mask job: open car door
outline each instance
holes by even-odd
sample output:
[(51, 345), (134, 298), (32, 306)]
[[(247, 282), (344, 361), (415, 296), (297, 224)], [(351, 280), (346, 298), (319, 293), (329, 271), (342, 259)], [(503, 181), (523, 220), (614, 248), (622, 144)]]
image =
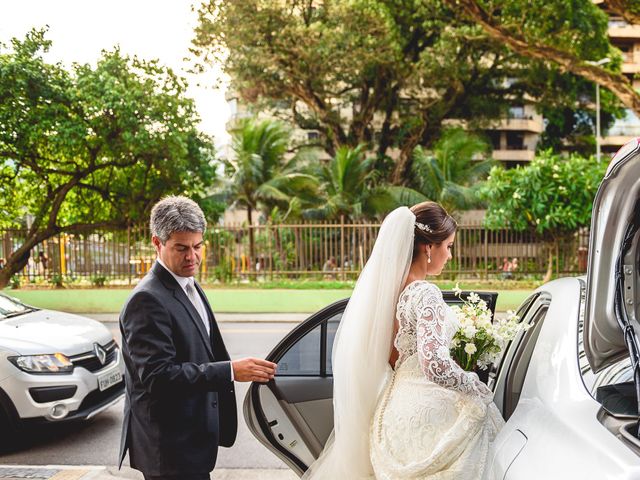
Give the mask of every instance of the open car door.
[[(306, 471), (308, 467), (320, 454), (333, 428), (333, 382), (331, 358), (334, 338), (348, 300), (344, 299), (334, 303), (311, 316), (291, 331), (268, 355), (266, 359), (278, 364), (275, 378), (266, 384), (252, 382), (244, 401), (244, 416), (250, 430), (257, 439), (300, 476)], [(498, 293), (478, 293), (494, 313)], [(450, 306), (463, 302), (451, 292), (443, 292), (444, 299)], [(471, 292), (463, 292), (461, 297), (465, 298)]]

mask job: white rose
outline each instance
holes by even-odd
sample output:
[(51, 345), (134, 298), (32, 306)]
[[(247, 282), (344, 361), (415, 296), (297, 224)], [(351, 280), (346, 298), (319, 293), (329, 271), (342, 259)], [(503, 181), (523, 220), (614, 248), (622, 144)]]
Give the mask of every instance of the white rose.
[(477, 349), (476, 345), (473, 343), (467, 343), (464, 349), (467, 354), (472, 355), (475, 353), (476, 353)]
[(474, 337), (477, 331), (476, 327), (472, 325), (468, 325), (464, 327), (463, 332), (466, 337), (470, 339)]

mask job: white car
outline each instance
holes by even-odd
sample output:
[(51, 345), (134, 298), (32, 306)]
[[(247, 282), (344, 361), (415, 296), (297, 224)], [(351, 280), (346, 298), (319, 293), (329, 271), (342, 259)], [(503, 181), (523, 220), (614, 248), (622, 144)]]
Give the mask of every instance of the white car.
[[(631, 142), (621, 149), (611, 162), (594, 201), (588, 272), (586, 277), (555, 280), (538, 288), (518, 309), (522, 321), (532, 325), (509, 345), (500, 362), (490, 368), (488, 383), (495, 393), (494, 401), (507, 421), (495, 441), (495, 454), (489, 460), (489, 479), (640, 479), (640, 442), (638, 438), (640, 368), (640, 139)], [(346, 301), (341, 301), (314, 315), (291, 332), (271, 353), (267, 359), (279, 364), (276, 378), (267, 385), (252, 383), (244, 403), (244, 415), (251, 432), (300, 476), (320, 453), (333, 426), (331, 359), (331, 347)], [(445, 300), (453, 295), (445, 292)]]
[(26, 424), (34, 424), (89, 419), (118, 401), (124, 394), (124, 363), (119, 349), (109, 330), (99, 322), (80, 316), (30, 307), (4, 294), (0, 294), (0, 430), (3, 434), (0, 440), (6, 443)]

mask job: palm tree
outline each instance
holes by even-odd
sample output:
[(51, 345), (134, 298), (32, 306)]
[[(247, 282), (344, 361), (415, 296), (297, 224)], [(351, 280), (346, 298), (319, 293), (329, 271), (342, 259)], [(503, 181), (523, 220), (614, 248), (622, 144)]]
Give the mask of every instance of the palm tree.
[(409, 184), (431, 199), (442, 204), (449, 213), (478, 206), (480, 202), (477, 192), (480, 182), (485, 179), (494, 163), (492, 160), (482, 160), (489, 150), (488, 144), (478, 136), (471, 134), (459, 128), (454, 128), (445, 131), (430, 153), (419, 146), (414, 151), (414, 159), (412, 167), (412, 179)]
[(343, 147), (338, 149), (334, 157), (326, 164), (313, 166), (311, 172), (319, 181), (321, 186), (320, 195), (320, 206), (313, 208), (309, 208), (304, 211), (304, 216), (308, 218), (319, 218), (323, 219), (336, 218), (342, 215), (353, 220), (363, 218), (371, 218), (378, 217), (401, 205), (410, 205), (427, 199), (424, 195), (409, 188), (386, 185), (380, 182), (379, 174), (374, 168), (374, 158), (365, 158), (364, 145), (355, 148)]
[[(253, 212), (258, 211), (268, 215), (274, 207), (282, 208), (291, 210), (291, 205), (297, 205), (299, 201), (295, 200), (298, 195), (304, 198), (314, 195), (318, 184), (314, 177), (300, 171), (300, 155), (294, 155), (287, 159), (290, 136), (289, 130), (280, 122), (271, 120), (258, 120), (250, 118), (242, 120), (232, 134), (232, 148), (235, 158), (223, 160), (225, 168), (225, 176), (215, 197), (225, 199), (229, 204), (246, 207), (249, 225), (253, 225)], [(251, 260), (255, 256), (253, 230), (250, 229), (250, 252)]]

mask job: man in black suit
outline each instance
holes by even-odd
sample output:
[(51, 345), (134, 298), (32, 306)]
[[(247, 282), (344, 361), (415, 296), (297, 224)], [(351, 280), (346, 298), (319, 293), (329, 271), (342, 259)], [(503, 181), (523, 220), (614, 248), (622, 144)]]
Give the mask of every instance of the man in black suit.
[(209, 479), (216, 461), (218, 445), (230, 447), (236, 441), (237, 421), (234, 381), (269, 381), (275, 374), (275, 363), (253, 358), (230, 361), (213, 313), (204, 293), (193, 278), (199, 267), (206, 223), (203, 213), (196, 203), (184, 197), (166, 197), (153, 207), (151, 215), (152, 241), (157, 253), (157, 260), (151, 270), (135, 288), (121, 312), (122, 352), (126, 366), (126, 396), (119, 465), (129, 450), (130, 465), (144, 474), (146, 480), (192, 480)]

